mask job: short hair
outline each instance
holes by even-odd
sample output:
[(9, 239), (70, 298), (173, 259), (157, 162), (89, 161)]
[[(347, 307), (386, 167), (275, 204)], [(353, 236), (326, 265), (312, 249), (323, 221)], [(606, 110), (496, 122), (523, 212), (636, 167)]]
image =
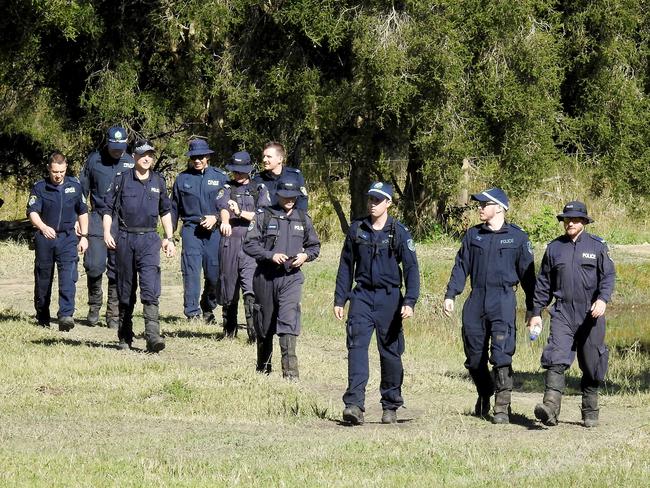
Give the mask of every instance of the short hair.
[(281, 143), (274, 141), (269, 141), (271, 142), (267, 142), (264, 146), (264, 150), (271, 148), (275, 149), (278, 154), (284, 159), (286, 159), (286, 152), (285, 147)]
[(55, 151), (49, 156), (48, 161), (48, 166), (50, 166), (53, 164), (67, 164), (67, 160), (65, 156), (61, 152), (57, 151)]

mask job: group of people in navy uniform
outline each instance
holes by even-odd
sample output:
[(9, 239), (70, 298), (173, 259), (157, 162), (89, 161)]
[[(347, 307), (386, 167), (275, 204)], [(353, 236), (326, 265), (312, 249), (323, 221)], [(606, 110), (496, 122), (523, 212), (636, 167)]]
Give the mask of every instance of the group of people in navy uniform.
[[(263, 171), (254, 175), (251, 157), (245, 150), (233, 154), (225, 171), (209, 164), (214, 151), (199, 137), (189, 142), (188, 167), (175, 178), (169, 195), (164, 177), (152, 169), (157, 151), (151, 140), (136, 140), (131, 155), (127, 154), (127, 131), (121, 127), (110, 128), (106, 148), (90, 153), (79, 179), (66, 175), (67, 163), (62, 153), (54, 152), (48, 162), (49, 177), (33, 185), (26, 211), (36, 230), (35, 286), (34, 301), (38, 325), (49, 326), (51, 289), (55, 264), (59, 281), (58, 329), (65, 332), (73, 328), (78, 255), (83, 253), (88, 287), (87, 325), (98, 325), (103, 298), (102, 275), (108, 274), (106, 325), (117, 330), (120, 350), (133, 348), (133, 314), (139, 286), (145, 326), (146, 351), (156, 353), (166, 347), (159, 326), (159, 301), (161, 290), (160, 253), (172, 258), (176, 252), (174, 232), (181, 221), (183, 290), (183, 311), (188, 320), (214, 323), (216, 306), (221, 305), (225, 336), (236, 337), (239, 296), (242, 292), (248, 341), (257, 345), (256, 371), (271, 374), (274, 337), (278, 335), (283, 378), (299, 379), (296, 345), (301, 328), (302, 265), (319, 257), (320, 243), (309, 215), (306, 184), (299, 170), (285, 166), (286, 152), (281, 143), (269, 142), (263, 149)], [(582, 373), (582, 413), (585, 427), (598, 425), (598, 391), (608, 365), (604, 312), (614, 290), (615, 270), (605, 242), (584, 229), (592, 221), (583, 202), (569, 202), (557, 217), (566, 231), (547, 246), (539, 274), (535, 275), (532, 245), (525, 231), (505, 219), (510, 203), (504, 191), (493, 187), (470, 197), (479, 203), (479, 224), (467, 230), (458, 251), (444, 297), (443, 312), (449, 317), (469, 275), (472, 288), (462, 312), (462, 336), (466, 367), (478, 393), (473, 413), (496, 424), (509, 424), (516, 338), (516, 290), (520, 284), (525, 294), (528, 328), (538, 330), (542, 327), (541, 311), (550, 306), (550, 334), (540, 362), (545, 370), (545, 395), (533, 412), (546, 426), (558, 425), (565, 372), (577, 355)], [(337, 320), (344, 320), (347, 301), (346, 342), (348, 354), (348, 386), (343, 396), (343, 421), (355, 426), (364, 423), (365, 392), (369, 376), (368, 348), (374, 331), (380, 358), (382, 423), (397, 423), (397, 411), (402, 405), (404, 320), (412, 316), (421, 289), (415, 245), (409, 230), (387, 212), (393, 202), (393, 187), (377, 181), (368, 188), (368, 215), (351, 223), (343, 244), (336, 280), (333, 312)]]

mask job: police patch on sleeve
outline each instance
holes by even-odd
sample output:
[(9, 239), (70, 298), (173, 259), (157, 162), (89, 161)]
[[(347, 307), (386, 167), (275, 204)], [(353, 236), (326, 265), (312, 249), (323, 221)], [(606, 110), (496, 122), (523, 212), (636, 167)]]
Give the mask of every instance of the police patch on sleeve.
[(407, 246), (410, 251), (415, 252), (415, 244), (413, 240), (414, 239), (408, 239), (407, 242)]
[(249, 225), (247, 230), (250, 231), (254, 229), (255, 225), (255, 220), (252, 220)]
[(309, 194), (307, 194), (307, 190), (306, 187), (302, 186), (301, 188), (300, 186), (300, 191), (305, 197)]
[(37, 200), (37, 196), (32, 194), (29, 199), (28, 204), (28, 206), (31, 206), (35, 204)]
[(527, 249), (530, 254), (533, 255), (533, 250), (532, 245), (530, 241), (527, 241)]
[(221, 199), (224, 195), (225, 192), (223, 188), (222, 189), (221, 188), (217, 194), (217, 199)]

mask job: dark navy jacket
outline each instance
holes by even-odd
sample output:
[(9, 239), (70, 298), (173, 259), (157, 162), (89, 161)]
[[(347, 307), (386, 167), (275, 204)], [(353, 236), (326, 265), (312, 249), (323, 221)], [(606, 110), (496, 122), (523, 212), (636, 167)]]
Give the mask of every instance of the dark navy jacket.
[[(290, 216), (278, 205), (260, 209), (254, 221), (250, 222), (243, 247), (244, 251), (256, 260), (260, 266), (281, 268), (271, 261), (274, 254), (281, 253), (291, 257), (303, 252), (307, 254), (307, 261), (311, 261), (317, 258), (320, 252), (320, 243), (310, 218), (304, 211), (294, 209)], [(285, 269), (289, 274), (299, 269)]]
[(296, 182), (303, 194), (297, 198), (295, 209), (296, 208), (307, 211), (308, 207), (308, 200), (306, 186), (304, 178), (299, 169), (283, 166), (282, 171), (279, 176), (270, 172), (264, 171), (254, 176), (253, 181), (258, 184), (264, 184), (269, 193), (272, 205), (277, 205), (278, 201), (276, 191), (278, 182), (281, 180), (292, 181)]
[[(346, 237), (340, 259), (337, 277), (334, 304), (338, 306), (344, 306), (350, 296), (353, 280), (362, 288), (399, 288), (402, 284), (402, 271), (398, 265), (402, 264), (406, 288), (403, 305), (414, 306), (419, 296), (420, 285), (419, 268), (414, 243), (407, 228), (389, 216), (384, 228), (380, 231), (374, 230), (369, 217), (353, 222)], [(392, 230), (394, 234), (391, 239)]]
[(561, 305), (572, 305), (576, 314), (583, 317), (598, 298), (608, 303), (614, 290), (615, 276), (614, 264), (609, 256), (607, 246), (603, 239), (583, 231), (574, 243), (567, 235), (561, 236), (549, 243), (543, 258), (536, 284), (533, 314), (540, 315), (542, 309), (548, 306), (554, 297)]
[(208, 165), (204, 171), (200, 172), (190, 168), (180, 173), (174, 182), (172, 194), (172, 225), (175, 230), (179, 219), (185, 222), (199, 223), (205, 215), (219, 215), (217, 204), (218, 193), (229, 179), (226, 173), (222, 170)]
[(261, 208), (270, 206), (270, 197), (265, 185), (252, 182), (242, 185), (233, 180), (228, 182), (218, 194), (217, 207), (221, 210), (228, 210), (230, 215), (230, 223), (234, 235), (240, 236), (245, 234), (250, 221), (236, 216), (229, 210), (228, 201), (232, 200), (236, 201), (239, 207), (240, 211), (254, 212)]
[(533, 296), (535, 281), (533, 251), (527, 234), (519, 227), (506, 221), (500, 230), (492, 231), (486, 224), (480, 224), (468, 229), (462, 240), (461, 247), (458, 251), (447, 288), (445, 298), (453, 299), (463, 291), (467, 276), (470, 277), (472, 290), (499, 289), (511, 289), (520, 282), (526, 296), (526, 306), (528, 311), (532, 311)]
[(99, 200), (103, 199), (110, 188), (116, 176), (134, 167), (134, 161), (130, 154), (124, 153), (120, 159), (116, 160), (111, 157), (106, 148), (101, 151), (93, 151), (88, 157), (81, 172), (80, 181), (86, 198), (90, 198), (93, 210), (97, 209), (103, 204)]
[(37, 212), (44, 223), (58, 232), (69, 231), (73, 229), (78, 216), (88, 213), (88, 209), (81, 185), (78, 179), (74, 177), (65, 176), (64, 181), (59, 185), (55, 185), (48, 179), (38, 181), (31, 190), (26, 212), (28, 217), (30, 213)]
[[(150, 170), (148, 179), (140, 180), (136, 177), (135, 168), (116, 177), (114, 182), (104, 200), (105, 204), (99, 210), (101, 215), (112, 214), (114, 220), (118, 218), (120, 229), (156, 229), (159, 215), (161, 217), (171, 212), (171, 202), (167, 194), (164, 178), (158, 173)], [(117, 216), (113, 215), (115, 208), (119, 208)]]

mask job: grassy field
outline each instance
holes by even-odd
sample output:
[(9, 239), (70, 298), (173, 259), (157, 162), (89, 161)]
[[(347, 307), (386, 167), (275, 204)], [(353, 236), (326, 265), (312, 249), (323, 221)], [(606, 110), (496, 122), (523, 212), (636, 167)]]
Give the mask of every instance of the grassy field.
[[(650, 246), (618, 247), (612, 251), (619, 270), (617, 292), (611, 306), (613, 348), (608, 379), (602, 398), (601, 427), (589, 430), (580, 426), (579, 373), (575, 365), (569, 372), (569, 386), (559, 427), (546, 428), (535, 421), (532, 412), (543, 391), (539, 359), (545, 337), (530, 344), (522, 326), (519, 331), (512, 424), (498, 427), (469, 415), (476, 396), (464, 369), (458, 317), (444, 319), (439, 308), (456, 245), (419, 246), (424, 291), (414, 319), (406, 323), (405, 383), (403, 391), (407, 407), (398, 411), (399, 424), (386, 426), (380, 423), (379, 370), (376, 348), (371, 346), (371, 378), (368, 387), (366, 425), (353, 428), (339, 423), (347, 373), (344, 326), (333, 318), (331, 306), (339, 245), (325, 245), (321, 259), (306, 266), (307, 281), (303, 301), (304, 332), (298, 343), (301, 380), (294, 384), (281, 379), (278, 352), (274, 356), (274, 372), (270, 377), (254, 373), (255, 348), (246, 344), (244, 330), (236, 340), (224, 340), (219, 326), (191, 325), (182, 320), (179, 258), (163, 263), (162, 323), (168, 346), (160, 355), (145, 355), (142, 337), (133, 343), (140, 351), (118, 352), (115, 331), (79, 325), (68, 334), (36, 327), (32, 318), (33, 254), (23, 244), (0, 242), (0, 370), (0, 486), (388, 486), (648, 486), (650, 449), (650, 335), (646, 319), (650, 295)], [(81, 267), (77, 317), (85, 316), (85, 278)], [(140, 309), (135, 331), (144, 330)]]

